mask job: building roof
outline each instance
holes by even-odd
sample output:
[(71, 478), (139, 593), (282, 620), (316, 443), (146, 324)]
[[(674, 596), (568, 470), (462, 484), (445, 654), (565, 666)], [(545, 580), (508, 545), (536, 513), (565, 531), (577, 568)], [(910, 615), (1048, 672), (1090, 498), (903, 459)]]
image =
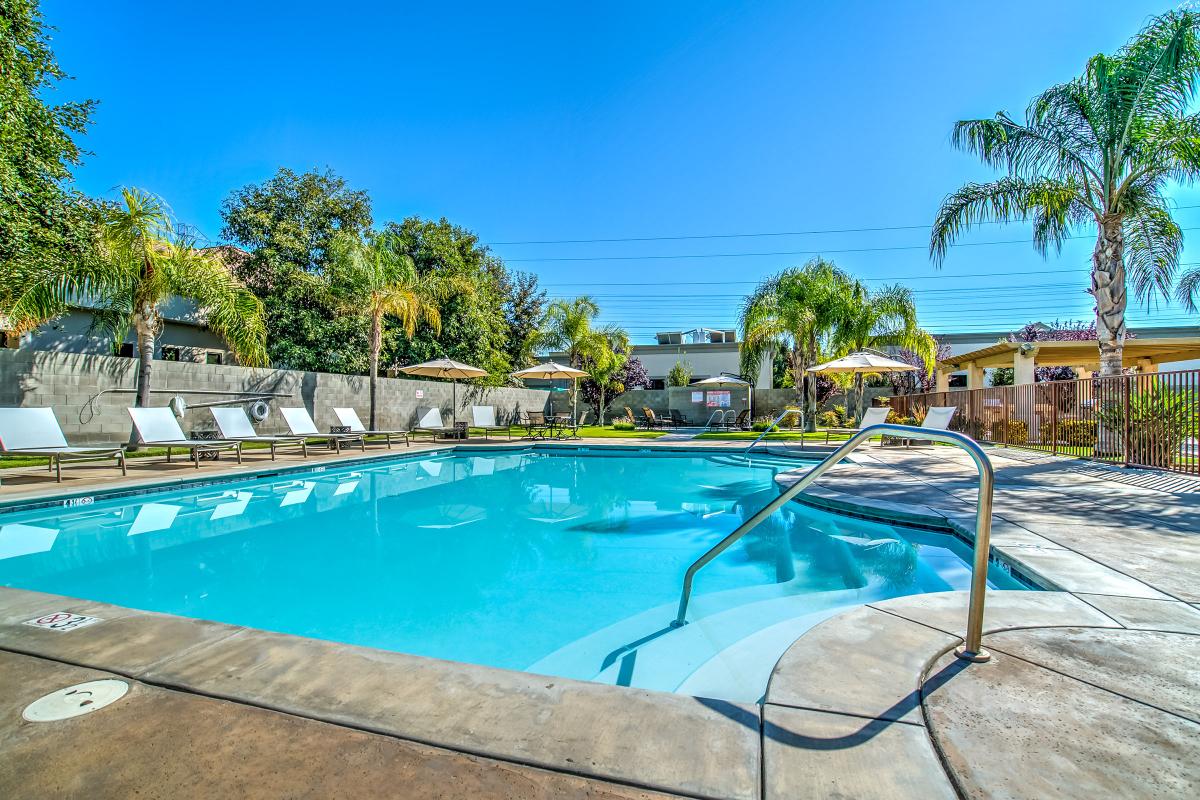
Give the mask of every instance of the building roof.
[[(1003, 342), (946, 359), (938, 363), (938, 369), (954, 371), (973, 363), (980, 367), (1012, 367), (1015, 352), (1020, 350), (1033, 355), (1039, 366), (1056, 367), (1091, 367), (1099, 364), (1098, 340), (1018, 342)], [(1123, 362), (1125, 366), (1133, 366), (1146, 359), (1152, 364), (1200, 359), (1200, 336), (1193, 336), (1177, 337), (1126, 339), (1123, 349)]]

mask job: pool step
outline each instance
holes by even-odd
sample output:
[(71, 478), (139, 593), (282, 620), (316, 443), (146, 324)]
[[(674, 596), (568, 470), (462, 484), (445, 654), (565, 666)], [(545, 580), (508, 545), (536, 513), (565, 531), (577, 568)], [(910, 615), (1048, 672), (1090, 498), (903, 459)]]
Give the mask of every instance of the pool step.
[(685, 691), (732, 700), (755, 702), (760, 698), (771, 669), (787, 647), (804, 632), (822, 620), (847, 608), (888, 597), (890, 593), (881, 581), (863, 588), (804, 595), (792, 595), (748, 603), (696, 619), (685, 626), (637, 644), (609, 661), (592, 679), (598, 682), (666, 691)]

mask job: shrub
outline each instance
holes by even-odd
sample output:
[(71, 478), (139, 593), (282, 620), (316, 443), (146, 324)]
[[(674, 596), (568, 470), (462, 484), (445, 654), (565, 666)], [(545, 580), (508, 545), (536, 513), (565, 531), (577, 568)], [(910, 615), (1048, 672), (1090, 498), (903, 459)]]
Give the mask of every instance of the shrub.
[(821, 412), (818, 416), (818, 426), (828, 428), (844, 427), (839, 421), (838, 415), (832, 410)]
[(1065, 444), (1073, 446), (1094, 447), (1098, 440), (1098, 426), (1096, 420), (1058, 419), (1057, 424), (1057, 437), (1059, 442)]
[(685, 387), (689, 385), (693, 373), (691, 364), (687, 361), (680, 360), (675, 362), (668, 373), (666, 382), (669, 387)]
[(890, 410), (887, 416), (886, 421), (887, 423), (904, 425), (916, 425), (917, 423), (916, 419), (911, 416), (901, 416), (894, 410)]
[(1007, 439), (1005, 428), (1005, 421), (1001, 419), (991, 421), (989, 428), (988, 440), (997, 443), (1006, 443), (1011, 445), (1026, 444), (1029, 438), (1027, 423), (1023, 420), (1007, 420)]
[(611, 429), (617, 431), (631, 431), (636, 430), (636, 426), (634, 423), (627, 420), (621, 420), (615, 422), (611, 425)]
[(756, 432), (761, 432), (769, 430), (773, 432), (778, 432), (778, 426), (774, 425), (774, 419), (770, 417), (759, 417), (753, 421), (751, 428)]
[[(1124, 403), (1116, 403), (1099, 411), (1100, 424), (1124, 444), (1126, 460), (1131, 464), (1154, 467), (1172, 467), (1179, 458), (1181, 445), (1196, 425), (1197, 407), (1196, 395), (1190, 390), (1174, 390), (1158, 385), (1130, 394), (1128, 402), (1128, 420), (1126, 420)], [(1128, 441), (1124, 441), (1126, 426), (1129, 432)]]

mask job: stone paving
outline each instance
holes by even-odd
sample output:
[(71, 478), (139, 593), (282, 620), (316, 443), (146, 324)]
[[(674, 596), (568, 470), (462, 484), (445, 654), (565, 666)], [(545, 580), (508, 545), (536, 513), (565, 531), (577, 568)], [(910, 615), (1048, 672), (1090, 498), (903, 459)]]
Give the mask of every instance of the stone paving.
[[(1200, 493), (1186, 480), (992, 448), (997, 477), (993, 552), (1055, 592), (989, 592), (985, 624), (989, 662), (973, 665), (952, 657), (967, 618), (965, 593), (919, 595), (863, 606), (823, 622), (797, 641), (776, 666), (763, 706), (755, 707), (475, 667), (103, 606), (106, 623), (60, 637), (18, 623), (67, 599), (0, 589), (0, 797), (584, 797), (891, 798), (1194, 797), (1200, 794), (1200, 539)], [(824, 478), (806, 502), (973, 532), (974, 467), (951, 448), (871, 448)], [(134, 686), (120, 705), (69, 722), (38, 725), (20, 720), (20, 708), (45, 692), (92, 675), (118, 675)], [(75, 467), (62, 486), (1, 473), (0, 501), (59, 491), (92, 491), (115, 481), (103, 468)], [(161, 482), (161, 459), (157, 465), (132, 463), (129, 484)], [(169, 481), (194, 479), (191, 465), (171, 471)], [(639, 440), (624, 445), (687, 446), (689, 442)], [(215, 476), (231, 468), (223, 462), (200, 467)], [(244, 470), (260, 469), (268, 459), (251, 455)], [(69, 600), (81, 614), (103, 605)]]

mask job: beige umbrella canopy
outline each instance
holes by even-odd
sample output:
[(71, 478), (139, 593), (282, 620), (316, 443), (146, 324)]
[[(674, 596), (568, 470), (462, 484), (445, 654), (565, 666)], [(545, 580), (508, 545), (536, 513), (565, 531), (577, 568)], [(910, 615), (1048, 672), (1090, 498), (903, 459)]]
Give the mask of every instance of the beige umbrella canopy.
[[(876, 373), (917, 371), (917, 366), (894, 360), (878, 354), (865, 351), (859, 351), (808, 369), (809, 372), (820, 373)], [(855, 422), (860, 421), (864, 392), (860, 391), (857, 403), (858, 408), (855, 414)]]
[(809, 372), (822, 373), (872, 373), (916, 371), (917, 367), (876, 354), (863, 351), (859, 351), (808, 369)]
[[(531, 378), (553, 380), (569, 378), (576, 382), (579, 377), (588, 377), (590, 373), (568, 366), (559, 364), (555, 362), (548, 362), (511, 373), (514, 378)], [(573, 401), (573, 408), (572, 419), (578, 419), (577, 408), (577, 385), (572, 397)]]
[(400, 371), (410, 375), (439, 378), (452, 380), (452, 416), (455, 423), (457, 420), (457, 410), (456, 385), (457, 379), (467, 379), (488, 376), (487, 371), (482, 369), (446, 358), (442, 358), (400, 368)]

